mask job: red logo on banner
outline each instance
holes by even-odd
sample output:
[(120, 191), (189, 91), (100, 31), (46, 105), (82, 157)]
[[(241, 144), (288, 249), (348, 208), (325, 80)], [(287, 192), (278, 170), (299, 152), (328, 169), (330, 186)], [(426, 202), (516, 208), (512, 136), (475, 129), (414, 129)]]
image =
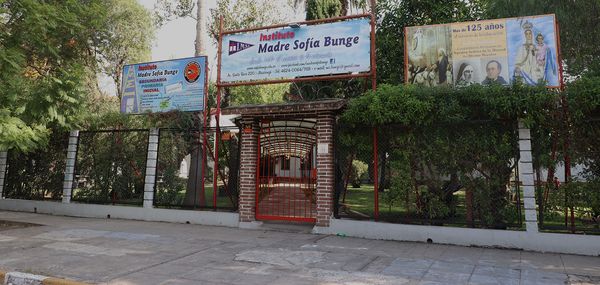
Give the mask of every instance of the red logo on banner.
[(196, 62), (191, 62), (186, 65), (184, 72), (184, 76), (187, 82), (192, 83), (196, 81), (197, 81), (200, 76), (200, 65)]

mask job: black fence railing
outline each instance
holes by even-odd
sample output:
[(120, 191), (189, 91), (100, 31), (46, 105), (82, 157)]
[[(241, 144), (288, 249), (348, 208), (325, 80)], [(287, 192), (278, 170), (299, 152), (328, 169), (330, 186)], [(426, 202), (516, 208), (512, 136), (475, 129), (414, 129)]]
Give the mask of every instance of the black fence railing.
[[(470, 121), (456, 124), (431, 125), (409, 128), (395, 125), (377, 126), (378, 141), (377, 145), (378, 165), (374, 164), (374, 132), (372, 127), (354, 127), (339, 125), (336, 131), (336, 173), (335, 214), (337, 218), (370, 219), (395, 223), (503, 229), (524, 229), (522, 184), (518, 181), (518, 135), (516, 121)], [(374, 188), (375, 181), (378, 182), (377, 211)]]
[[(539, 126), (533, 130), (538, 139), (533, 141), (534, 163), (536, 182), (536, 198), (540, 231), (571, 233), (600, 234), (600, 118), (587, 118), (577, 122), (573, 122), (566, 133), (564, 126), (561, 122), (544, 126)], [(570, 161), (571, 180), (566, 179), (565, 162)], [(538, 138), (550, 138), (545, 141)], [(563, 151), (568, 148), (568, 155)]]
[(68, 142), (68, 132), (51, 134), (47, 147), (28, 153), (23, 153), (12, 150), (8, 152), (7, 159), (7, 166), (4, 183), (3, 194), (4, 198), (35, 200), (60, 200), (62, 197), (64, 174), (66, 163), (66, 153)]
[(72, 194), (72, 201), (84, 203), (105, 204), (120, 204), (140, 206), (143, 204), (143, 198), (149, 131), (145, 129), (130, 129), (122, 130), (81, 131), (79, 135), (77, 155), (75, 166), (75, 181)]
[[(190, 209), (207, 209), (233, 211), (237, 210), (238, 192), (239, 154), (239, 128), (220, 127), (219, 160), (216, 184), (218, 189), (215, 194), (214, 180), (215, 128), (199, 129), (160, 129), (157, 170), (155, 186), (154, 203), (155, 207)], [(202, 144), (206, 141), (205, 148)]]

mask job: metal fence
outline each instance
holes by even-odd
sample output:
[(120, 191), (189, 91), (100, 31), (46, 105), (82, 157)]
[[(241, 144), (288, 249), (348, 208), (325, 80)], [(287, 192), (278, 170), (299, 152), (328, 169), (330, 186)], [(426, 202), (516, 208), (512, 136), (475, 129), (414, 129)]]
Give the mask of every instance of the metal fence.
[[(199, 129), (186, 130), (182, 129), (160, 129), (159, 139), (157, 171), (155, 186), (154, 203), (156, 207), (189, 209), (207, 209), (233, 211), (237, 210), (238, 190), (239, 156), (239, 128), (220, 128), (219, 159), (216, 183), (214, 179), (215, 129), (209, 128), (205, 130)], [(218, 190), (214, 191), (216, 185)]]
[(66, 150), (68, 142), (68, 133), (60, 132), (51, 135), (47, 147), (28, 153), (23, 153), (12, 150), (8, 152), (7, 161), (7, 166), (3, 192), (4, 198), (35, 200), (60, 200), (62, 197), (62, 190), (64, 175), (66, 156)]
[[(562, 121), (552, 122), (544, 126), (539, 126), (533, 130), (539, 138), (538, 142), (533, 144), (536, 185), (536, 199), (538, 211), (539, 228), (543, 231), (554, 232), (600, 234), (600, 118), (587, 118), (580, 121), (571, 123), (567, 129)], [(565, 167), (566, 163), (571, 163), (571, 168)], [(572, 178), (566, 179), (568, 173), (569, 171)]]
[[(368, 219), (397, 223), (504, 229), (524, 229), (524, 222), (521, 184), (518, 180), (518, 135), (516, 121), (472, 121), (455, 124), (425, 125), (411, 128), (395, 125), (377, 126), (377, 166), (374, 159), (374, 129), (369, 127), (355, 127), (339, 125), (336, 131), (336, 169), (335, 216), (339, 218)], [(373, 191), (377, 181), (378, 192)]]
[(72, 201), (84, 203), (107, 204), (125, 204), (139, 206), (143, 204), (144, 183), (146, 166), (149, 131), (145, 129), (130, 129), (123, 130), (80, 131), (79, 135), (77, 155), (75, 166), (75, 178), (72, 196)]

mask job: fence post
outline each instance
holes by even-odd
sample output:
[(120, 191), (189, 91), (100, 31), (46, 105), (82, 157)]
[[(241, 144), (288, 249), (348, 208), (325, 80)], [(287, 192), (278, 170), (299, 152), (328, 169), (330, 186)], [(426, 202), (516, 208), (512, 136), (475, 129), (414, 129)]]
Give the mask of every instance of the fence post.
[(78, 147), (79, 133), (78, 129), (70, 132), (69, 136), (67, 152), (66, 168), (65, 170), (63, 188), (62, 203), (70, 203), (71, 201), (72, 192), (74, 181), (74, 173)]
[(145, 180), (144, 193), (143, 208), (151, 208), (153, 207), (156, 170), (158, 153), (159, 133), (159, 128), (151, 128), (149, 133), (147, 153), (146, 172)]
[(0, 199), (3, 199), (3, 189), (5, 180), (5, 176), (7, 164), (7, 151), (0, 151)]
[(527, 232), (535, 233), (538, 232), (538, 224), (536, 208), (535, 193), (535, 189), (532, 154), (530, 129), (526, 127), (522, 121), (518, 121), (519, 150), (520, 152), (519, 167), (519, 179), (523, 185), (523, 200), (525, 212), (525, 223)]

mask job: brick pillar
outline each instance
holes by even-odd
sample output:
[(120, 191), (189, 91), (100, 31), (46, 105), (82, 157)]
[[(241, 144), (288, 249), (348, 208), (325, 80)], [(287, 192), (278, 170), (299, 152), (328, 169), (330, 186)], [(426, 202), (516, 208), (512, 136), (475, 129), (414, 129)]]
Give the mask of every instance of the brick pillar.
[(157, 160), (159, 137), (159, 129), (155, 128), (151, 128), (149, 134), (147, 152), (147, 158), (145, 175), (145, 180), (143, 202), (143, 208), (153, 208), (154, 191), (156, 178), (155, 180)]
[(316, 227), (328, 227), (333, 211), (334, 171), (333, 140), (334, 115), (330, 112), (326, 112), (318, 115), (316, 124), (317, 134), (317, 176), (316, 199)]
[(534, 178), (532, 156), (531, 139), (530, 130), (520, 120), (518, 129), (519, 137), (519, 145), (520, 157), (518, 167), (519, 165), (519, 179), (523, 185), (523, 200), (525, 212), (525, 216), (526, 232), (538, 232), (537, 216), (536, 207)]
[(250, 119), (244, 118), (242, 121), (241, 144), (240, 170), (239, 203), (239, 210), (240, 222), (245, 223), (250, 223), (255, 221), (255, 209), (256, 201), (255, 197), (256, 191), (256, 178), (257, 166), (258, 144), (259, 127), (258, 123)]
[(72, 190), (74, 182), (74, 175), (76, 159), (78, 146), (79, 133), (78, 129), (70, 132), (69, 136), (67, 152), (66, 168), (65, 169), (63, 188), (62, 203), (71, 203)]
[(5, 151), (0, 151), (0, 199), (4, 198), (3, 197), (3, 189), (5, 180), (5, 176), (7, 164), (7, 152)]

